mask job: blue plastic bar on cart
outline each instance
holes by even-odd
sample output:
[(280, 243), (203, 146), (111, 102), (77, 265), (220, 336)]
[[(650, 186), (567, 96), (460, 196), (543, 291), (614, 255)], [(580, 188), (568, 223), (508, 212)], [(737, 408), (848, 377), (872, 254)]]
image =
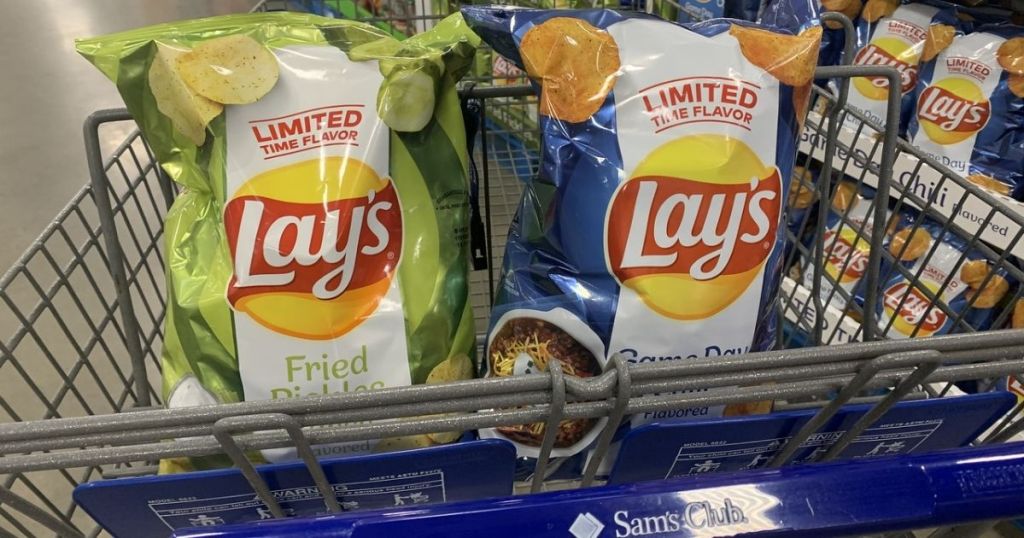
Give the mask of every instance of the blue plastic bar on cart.
[[(343, 510), (371, 509), (397, 506), (420, 507), (430, 503), (473, 500), (505, 496), (512, 493), (515, 453), (511, 444), (497, 440), (483, 440), (394, 453), (321, 460), (322, 466)], [(236, 468), (168, 475), (93, 481), (75, 489), (74, 500), (106, 530), (116, 537), (166, 536), (175, 529), (205, 525), (222, 525), (271, 518), (271, 512)], [(304, 463), (263, 464), (257, 468), (286, 514), (300, 516), (326, 513), (325, 504)]]
[[(713, 472), (723, 472), (754, 469), (765, 467), (790, 439), (818, 410), (807, 410), (701, 421), (680, 421), (650, 424), (629, 432), (623, 440), (608, 481), (611, 485)], [(1015, 396), (1007, 392), (987, 393), (898, 403), (869, 428), (863, 432), (840, 454), (839, 459), (912, 454), (964, 446), (977, 437), (1015, 404)], [(804, 441), (789, 463), (802, 463), (815, 460), (828, 450), (872, 406), (863, 404), (843, 406), (829, 422)]]
[(736, 535), (756, 537), (817, 537), (853, 533), (876, 532), (1024, 516), (1024, 443), (980, 448), (960, 449), (924, 455), (871, 459), (714, 475), (515, 497), (505, 499), (407, 508), (306, 519), (282, 520), (216, 529), (192, 529), (175, 533), (178, 538), (245, 538), (275, 536), (370, 538), (418, 537), (557, 538), (617, 538), (651, 536), (699, 537)]

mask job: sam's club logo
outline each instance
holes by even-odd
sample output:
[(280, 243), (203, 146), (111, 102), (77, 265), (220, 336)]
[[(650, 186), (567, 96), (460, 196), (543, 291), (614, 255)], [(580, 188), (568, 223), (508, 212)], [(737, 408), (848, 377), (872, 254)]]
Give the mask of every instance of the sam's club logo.
[(593, 515), (589, 513), (580, 513), (570, 527), (569, 532), (576, 538), (597, 538), (605, 526)]
[[(725, 498), (721, 503), (705, 501), (688, 502), (678, 510), (669, 510), (659, 514), (632, 514), (627, 510), (616, 511), (613, 516), (615, 528), (614, 537), (619, 538), (642, 537), (677, 533), (684, 530), (695, 530), (729, 526), (741, 526), (741, 531), (752, 530), (762, 525), (749, 526), (750, 521), (744, 511), (729, 498)], [(597, 538), (606, 527), (593, 513), (585, 512), (578, 515), (568, 530), (574, 538)]]

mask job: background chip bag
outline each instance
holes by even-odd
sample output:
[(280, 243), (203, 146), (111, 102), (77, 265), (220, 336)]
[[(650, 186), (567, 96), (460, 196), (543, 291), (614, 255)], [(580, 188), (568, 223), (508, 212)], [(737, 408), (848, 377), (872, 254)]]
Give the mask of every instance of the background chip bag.
[[(542, 161), (538, 174), (528, 182), (511, 229), (488, 342), (487, 375), (499, 376), (541, 371), (556, 358), (569, 375), (598, 375), (613, 353), (635, 363), (723, 356), (770, 348), (776, 339), (775, 305), (781, 277), (784, 232), (783, 211), (793, 171), (797, 139), (817, 58), (821, 29), (810, 21), (793, 21), (798, 33), (720, 19), (684, 26), (643, 15), (604, 10), (554, 11), (467, 7), (462, 12), (473, 29), (498, 52), (523, 67), (539, 90)], [(600, 431), (601, 421), (578, 421), (560, 426), (554, 457), (571, 456), (585, 449)], [(512, 440), (523, 457), (536, 455), (544, 432), (541, 424), (509, 430), (482, 430), (479, 435)], [(633, 425), (660, 419), (719, 416), (722, 407), (703, 407), (632, 417)]]
[[(856, 183), (849, 181), (841, 181), (836, 186), (826, 218), (826, 229), (823, 239), (823, 277), (821, 281), (820, 296), (823, 305), (833, 307), (842, 311), (846, 308), (849, 298), (856, 299), (864, 283), (863, 277), (867, 269), (870, 251), (875, 207), (874, 201), (874, 190), (866, 186), (861, 187), (859, 191)], [(802, 262), (804, 285), (810, 288), (814, 281), (813, 265), (808, 259)]]
[(911, 143), (957, 173), (997, 193), (1024, 200), (1024, 28), (1008, 25), (979, 27), (974, 33), (957, 37), (952, 44), (932, 61), (923, 64), (915, 93), (916, 111), (911, 117), (908, 132)]
[[(468, 189), (464, 130), (455, 84), (472, 60), (477, 39), (456, 15), (429, 32), (400, 43), (370, 25), (293, 13), (268, 13), (228, 16), (160, 25), (77, 42), (77, 49), (114, 82), (164, 170), (181, 190), (166, 218), (167, 311), (163, 351), (164, 401), (172, 407), (246, 400), (291, 398), (430, 382), (433, 370), (470, 378), (474, 338), (467, 286)], [(319, 454), (348, 454), (371, 450), (374, 443), (315, 447)], [(269, 459), (288, 458), (290, 451), (264, 452)]]
[[(914, 92), (919, 76), (919, 64), (933, 59), (950, 44), (955, 36), (963, 33), (963, 22), (959, 20), (953, 7), (940, 7), (919, 3), (901, 5), (893, 9), (893, 4), (885, 3), (871, 9), (867, 17), (863, 15), (857, 22), (858, 50), (853, 60), (853, 65), (877, 65), (894, 67), (900, 72), (902, 93), (900, 117), (900, 134), (904, 132), (914, 108)], [(878, 126), (885, 122), (888, 93), (888, 80), (881, 77), (858, 77), (852, 79), (848, 103)], [(877, 8), (877, 14), (892, 13), (873, 21), (869, 20), (876, 15)]]
[[(985, 330), (991, 326), (1003, 304), (1010, 298), (1009, 290), (1017, 285), (1002, 266), (994, 268), (981, 253), (968, 248), (965, 241), (941, 225), (911, 210), (902, 210), (894, 235), (888, 236), (886, 247), (890, 255), (883, 258), (877, 311), (879, 333), (889, 338), (922, 337), (960, 332), (967, 326), (975, 330)], [(872, 291), (861, 289), (861, 298)]]
[(785, 258), (790, 260), (791, 250), (795, 248), (796, 243), (801, 243), (813, 231), (818, 206), (817, 201), (817, 183), (820, 173), (820, 167), (815, 163), (808, 162), (806, 167), (801, 165), (794, 166), (794, 172), (789, 187), (786, 220), (786, 225), (791, 236), (787, 241)]

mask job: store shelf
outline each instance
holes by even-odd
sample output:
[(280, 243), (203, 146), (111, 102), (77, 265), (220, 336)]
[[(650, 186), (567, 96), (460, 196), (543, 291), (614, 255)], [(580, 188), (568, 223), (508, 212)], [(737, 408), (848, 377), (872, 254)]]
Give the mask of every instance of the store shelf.
[[(1022, 228), (1019, 222), (1024, 222), (1024, 203), (990, 192), (992, 202), (967, 191), (963, 184), (967, 181), (956, 181), (933, 165), (911, 154), (906, 145), (901, 142), (894, 165), (893, 188), (903, 190), (907, 195), (902, 198), (919, 209), (925, 209), (925, 205), (943, 217), (948, 218), (968, 234), (975, 234), (985, 224), (979, 235), (980, 239), (998, 249), (1005, 250), (1017, 258), (1024, 258), (1024, 241), (1020, 241)], [(856, 130), (845, 124), (838, 129), (836, 161), (845, 163), (841, 170), (848, 176), (863, 179), (865, 184), (876, 188), (878, 180), (877, 160), (881, 145), (875, 136), (877, 132), (866, 128)], [(798, 149), (820, 163), (823, 159), (826, 137), (815, 128), (825, 123), (816, 111), (811, 111)]]

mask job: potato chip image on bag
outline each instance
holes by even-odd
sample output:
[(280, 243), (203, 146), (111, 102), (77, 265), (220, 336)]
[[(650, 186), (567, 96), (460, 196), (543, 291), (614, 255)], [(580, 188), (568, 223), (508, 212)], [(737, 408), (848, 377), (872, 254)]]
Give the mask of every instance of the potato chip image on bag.
[[(457, 15), (439, 23), (431, 32), (400, 42), (369, 25), (291, 12), (228, 16), (166, 24), (77, 42), (77, 49), (113, 80), (160, 164), (182, 189), (166, 217), (167, 310), (162, 358), (164, 397), (170, 407), (271, 399), (280, 400), (473, 378), (474, 333), (468, 295), (467, 231), (469, 204), (464, 127), (455, 84), (471, 63), (478, 39)], [(430, 435), (313, 447), (318, 455), (344, 455), (454, 441), (461, 432), (439, 432)], [(264, 450), (263, 457), (273, 461), (294, 457), (294, 449)], [(197, 458), (197, 469), (217, 463)]]
[[(510, 233), (484, 361), (488, 377), (543, 373), (555, 359), (566, 374), (587, 377), (601, 374), (614, 353), (633, 363), (715, 357), (771, 348), (775, 337), (774, 305), (781, 280), (784, 230), (783, 211), (793, 175), (799, 123), (817, 60), (822, 28), (808, 19), (797, 32), (718, 19), (684, 26), (643, 15), (604, 10), (560, 11), (467, 7), (462, 10), (471, 27), (499, 53), (521, 64), (536, 84), (542, 101), (540, 121), (543, 148), (541, 170), (529, 182)], [(561, 458), (583, 453), (599, 434), (603, 421), (581, 420), (560, 424), (553, 455)], [(521, 456), (536, 456), (544, 434), (543, 424), (481, 430), (479, 435), (512, 441)], [(662, 419), (722, 416), (723, 408), (707, 406), (631, 417), (634, 425)], [(573, 61), (565, 60), (565, 48), (573, 48)]]
[(540, 104), (540, 112), (545, 115), (577, 123), (585, 120), (600, 108), (614, 83), (615, 77), (620, 67), (618, 49), (613, 39), (606, 31), (593, 27), (585, 21), (575, 18), (564, 17), (549, 19), (544, 25), (533, 26), (523, 37), (520, 49), (526, 72), (531, 78), (540, 82), (542, 89)]
[(915, 93), (916, 109), (910, 120), (908, 131), (911, 143), (958, 174), (995, 193), (1019, 199), (1024, 198), (1024, 138), (1019, 134), (1024, 126), (1024, 107), (1020, 93), (1014, 86), (1019, 69), (1024, 69), (1024, 28), (1007, 25), (981, 26), (973, 33), (959, 37), (932, 61), (923, 64)]
[[(903, 133), (913, 109), (913, 94), (919, 78), (919, 64), (934, 59), (936, 55), (949, 46), (955, 36), (963, 33), (962, 24), (952, 7), (942, 8), (920, 3), (902, 5), (892, 10), (890, 15), (880, 17), (873, 21), (868, 20), (890, 11), (891, 4), (878, 4), (858, 22), (858, 37), (860, 46), (853, 61), (855, 65), (875, 65), (893, 67), (899, 71), (901, 78), (901, 93), (900, 132)], [(888, 79), (881, 77), (858, 77), (852, 79), (849, 104), (877, 126), (884, 125), (889, 88)], [(851, 116), (849, 121), (857, 121)]]

